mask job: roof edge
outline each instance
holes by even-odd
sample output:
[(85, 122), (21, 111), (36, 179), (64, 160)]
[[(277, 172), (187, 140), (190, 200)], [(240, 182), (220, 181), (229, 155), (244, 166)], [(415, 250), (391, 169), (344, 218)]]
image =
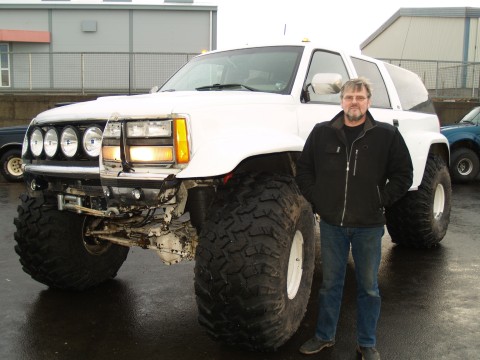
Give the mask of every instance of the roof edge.
[(459, 18), (457, 17), (466, 18), (473, 17), (480, 18), (480, 8), (466, 7), (431, 7), (429, 8), (401, 8), (398, 10), (384, 23), (373, 33), (365, 40), (360, 45), (360, 50), (364, 49), (367, 46), (397, 20), (401, 17), (440, 17)]
[(14, 4), (0, 4), (0, 9), (19, 10), (47, 10), (54, 9), (69, 10), (73, 9), (80, 10), (129, 10), (164, 10), (197, 11), (218, 11), (218, 6), (214, 5), (210, 5), (190, 3), (174, 3), (152, 4), (119, 3), (88, 4), (56, 3), (34, 4), (22, 4), (24, 3)]

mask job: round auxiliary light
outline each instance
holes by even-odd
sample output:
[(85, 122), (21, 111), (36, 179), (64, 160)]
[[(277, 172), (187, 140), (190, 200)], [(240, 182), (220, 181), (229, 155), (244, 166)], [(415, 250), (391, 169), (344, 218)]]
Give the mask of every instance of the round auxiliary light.
[(28, 137), (26, 134), (23, 141), (22, 150), (22, 157), (26, 155), (29, 145)]
[(77, 154), (79, 147), (79, 137), (77, 131), (74, 127), (66, 126), (62, 132), (60, 139), (60, 147), (64, 155), (69, 158), (73, 157)]
[(32, 153), (35, 157), (39, 157), (42, 153), (43, 149), (43, 134), (41, 129), (39, 128), (35, 128), (32, 133), (30, 137), (30, 148)]
[(83, 138), (83, 148), (86, 154), (91, 157), (95, 157), (99, 156), (101, 150), (102, 130), (98, 127), (94, 126), (88, 128), (85, 132)]
[(44, 149), (45, 153), (49, 158), (53, 158), (56, 154), (58, 150), (59, 137), (57, 131), (53, 128), (49, 128), (45, 134), (44, 141)]

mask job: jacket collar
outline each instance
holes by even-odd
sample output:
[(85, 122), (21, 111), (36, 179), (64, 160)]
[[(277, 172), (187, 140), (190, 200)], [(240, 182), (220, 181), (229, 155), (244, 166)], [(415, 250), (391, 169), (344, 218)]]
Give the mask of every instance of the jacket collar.
[[(330, 122), (330, 126), (331, 126), (336, 129), (340, 130), (344, 125), (344, 112), (342, 109)], [(364, 124), (364, 131), (367, 131), (372, 128), (376, 126), (376, 122), (370, 112), (367, 109), (366, 116), (366, 120)]]

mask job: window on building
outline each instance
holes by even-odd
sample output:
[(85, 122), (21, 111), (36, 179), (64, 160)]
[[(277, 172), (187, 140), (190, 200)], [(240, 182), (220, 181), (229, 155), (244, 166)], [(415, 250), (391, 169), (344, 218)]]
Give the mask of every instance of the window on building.
[(382, 76), (376, 64), (372, 62), (357, 58), (351, 57), (352, 61), (356, 69), (358, 76), (364, 77), (368, 79), (372, 86), (372, 93), (371, 106), (379, 108), (391, 108), (391, 105), (386, 87)]
[(9, 87), (10, 85), (10, 72), (9, 51), (9, 44), (1, 43), (0, 44), (0, 87)]
[[(320, 73), (336, 73), (342, 75), (342, 81), (344, 82), (349, 79), (349, 77), (344, 62), (339, 54), (325, 51), (316, 51), (312, 58), (305, 84), (310, 84), (315, 74)], [(310, 103), (327, 103), (340, 104), (340, 94), (332, 94), (320, 95), (315, 93), (309, 89)]]

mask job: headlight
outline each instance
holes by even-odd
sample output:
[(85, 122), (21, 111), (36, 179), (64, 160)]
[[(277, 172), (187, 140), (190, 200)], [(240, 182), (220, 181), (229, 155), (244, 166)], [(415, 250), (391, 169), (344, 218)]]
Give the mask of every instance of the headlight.
[(62, 132), (60, 139), (60, 145), (61, 149), (65, 156), (69, 157), (73, 157), (77, 154), (79, 146), (79, 137), (76, 129), (68, 125)]
[(83, 141), (83, 148), (86, 154), (91, 157), (95, 157), (99, 156), (101, 148), (102, 130), (98, 127), (94, 126), (87, 129), (84, 134)]
[(173, 148), (170, 146), (131, 146), (129, 150), (130, 150), (130, 161), (139, 163), (160, 162), (173, 162)]
[(156, 121), (145, 121), (127, 122), (127, 137), (132, 138), (138, 138), (161, 137), (170, 137), (172, 133), (172, 128), (171, 121)]
[(41, 129), (39, 128), (35, 128), (31, 135), (30, 140), (30, 148), (32, 153), (35, 157), (39, 157), (42, 153), (43, 149), (43, 134)]
[(29, 145), (28, 136), (29, 135), (25, 134), (22, 147), (22, 158), (27, 153), (28, 145)]
[(58, 135), (57, 131), (53, 128), (49, 128), (45, 134), (44, 140), (43, 142), (45, 153), (48, 157), (52, 158), (56, 155), (58, 148)]

